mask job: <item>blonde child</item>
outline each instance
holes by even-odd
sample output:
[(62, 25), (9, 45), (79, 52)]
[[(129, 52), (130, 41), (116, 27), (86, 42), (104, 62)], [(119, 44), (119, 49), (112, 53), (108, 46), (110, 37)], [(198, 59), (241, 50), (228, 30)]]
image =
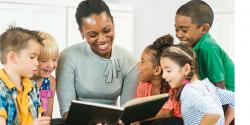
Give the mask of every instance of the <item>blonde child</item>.
[[(140, 61), (138, 66), (139, 72), (139, 78), (140, 82), (137, 87), (137, 91), (136, 94), (137, 98), (155, 95), (169, 92), (173, 95), (176, 91), (172, 89), (169, 91), (170, 88), (167, 82), (163, 79), (162, 78), (162, 70), (160, 66), (160, 56), (162, 51), (166, 48), (172, 45), (173, 45), (173, 37), (170, 35), (165, 35), (155, 40), (154, 43), (146, 47), (143, 52), (141, 56), (141, 61)], [(170, 98), (154, 118), (148, 119), (142, 122), (140, 122), (141, 125), (154, 124), (158, 124), (156, 125), (163, 124), (182, 125), (183, 123), (181, 118), (180, 105), (172, 96)]]
[(222, 105), (228, 104), (232, 107), (234, 107), (234, 92), (223, 89), (216, 87), (207, 79), (203, 80), (199, 80), (196, 74), (197, 70), (196, 65), (196, 60), (194, 51), (190, 48), (186, 46), (182, 45), (175, 45), (170, 47), (163, 51), (161, 56), (160, 63), (161, 67), (163, 70), (163, 74), (162, 76), (165, 80), (169, 84), (171, 88), (179, 90), (177, 95), (176, 99), (180, 101), (181, 107), (182, 116), (185, 125), (222, 125), (230, 123), (230, 119), (224, 118), (224, 114), (223, 112)]
[(41, 39), (38, 32), (32, 31), (18, 27), (11, 26), (8, 30), (1, 34), (0, 39), (0, 54), (1, 62), (5, 68), (0, 69), (0, 124), (3, 125), (49, 125), (50, 123), (50, 117), (44, 117), (46, 116), (39, 117), (39, 114), (43, 112), (38, 94), (37, 85), (32, 81), (28, 78), (31, 78), (37, 69), (38, 63), (37, 59), (39, 54), (42, 47)]
[(53, 72), (56, 68), (59, 55), (59, 49), (57, 44), (54, 38), (50, 35), (48, 33), (40, 32), (40, 34), (43, 39), (42, 43), (43, 45), (43, 49), (42, 49), (40, 54), (38, 57), (39, 64), (38, 69), (33, 78), (37, 83), (39, 88), (39, 93), (42, 105), (42, 106), (45, 111), (42, 115), (52, 117), (53, 106), (55, 90), (56, 88), (56, 81), (54, 77), (52, 75)]

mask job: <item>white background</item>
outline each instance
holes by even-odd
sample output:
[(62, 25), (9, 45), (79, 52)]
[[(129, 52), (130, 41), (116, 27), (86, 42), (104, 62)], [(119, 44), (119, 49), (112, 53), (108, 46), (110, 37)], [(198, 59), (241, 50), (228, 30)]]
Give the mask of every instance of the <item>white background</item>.
[[(250, 84), (249, 79), (250, 73), (248, 73), (250, 69), (248, 65), (250, 64), (249, 57), (250, 59), (249, 53), (250, 45), (249, 36), (250, 31), (249, 22), (250, 22), (249, 5), (246, 0), (237, 0), (234, 4), (234, 0), (206, 0), (211, 6), (215, 12), (215, 21), (213, 26), (211, 30), (211, 33), (222, 47), (223, 47), (232, 59), (234, 60), (236, 69), (236, 124), (238, 125), (249, 124), (249, 120), (250, 108), (249, 110), (250, 102), (250, 98), (246, 98), (249, 96)], [(164, 34), (169, 33), (174, 36), (174, 18), (175, 12), (179, 6), (188, 0), (106, 0), (108, 4), (120, 4), (125, 6), (125, 10), (129, 10), (128, 14), (133, 14), (129, 16), (129, 20), (135, 20), (131, 23), (132, 22), (126, 23), (133, 26), (132, 31), (129, 29), (132, 43), (124, 44), (129, 46), (128, 50), (132, 52), (137, 59), (139, 60), (140, 54), (145, 46), (151, 43), (158, 37)], [(69, 39), (78, 39), (80, 34), (73, 34), (73, 37), (67, 36), (66, 38), (66, 34), (71, 34), (67, 31), (63, 31), (59, 32), (54, 32), (50, 34), (57, 36), (62, 36), (62, 38), (56, 38), (63, 44), (59, 44), (63, 49), (68, 42), (76, 42), (74, 41), (66, 41)], [(70, 5), (73, 9), (72, 8), (72, 13), (74, 13), (74, 7), (80, 0), (64, 0), (69, 1)], [(1, 18), (0, 19), (0, 31), (2, 32), (7, 27), (1, 27), (8, 24), (2, 24), (7, 21)], [(49, 24), (52, 19), (48, 18), (48, 25), (41, 27), (34, 27), (37, 28), (41, 28), (45, 30), (50, 28)], [(14, 19), (18, 18), (20, 22), (25, 22), (30, 20), (26, 19), (17, 16), (12, 18)], [(60, 10), (59, 15), (60, 17), (69, 16), (66, 14), (65, 16)], [(76, 24), (72, 18), (70, 25), (75, 26)], [(0, 15), (8, 15), (8, 13), (3, 13), (0, 9)], [(37, 16), (38, 21), (44, 17), (41, 16)], [(0, 0), (0, 4), (3, 1), (8, 2), (8, 0), (4, 0)], [(57, 23), (69, 23), (63, 21)], [(30, 0), (19, 0), (22, 1), (32, 1)], [(58, 6), (56, 8), (60, 9), (62, 7)], [(55, 108), (59, 108), (57, 104)], [(48, 6), (48, 8), (54, 8), (49, 6)], [(27, 26), (28, 28), (33, 26)], [(122, 25), (120, 29), (123, 29)], [(122, 37), (122, 34), (119, 35)], [(179, 41), (175, 39), (177, 42)]]
[(250, 124), (250, 120), (249, 116), (250, 112), (250, 81), (249, 79), (250, 73), (249, 74), (250, 69), (249, 67), (250, 63), (250, 50), (249, 32), (250, 26), (249, 24), (250, 20), (249, 11), (250, 13), (249, 6), (249, 2), (246, 1), (248, 0), (237, 0), (237, 2), (235, 2), (235, 13), (236, 11), (235, 18), (236, 22), (235, 27), (235, 41), (238, 41), (233, 45), (235, 45), (236, 55), (235, 54), (236, 80), (236, 125), (245, 125)]

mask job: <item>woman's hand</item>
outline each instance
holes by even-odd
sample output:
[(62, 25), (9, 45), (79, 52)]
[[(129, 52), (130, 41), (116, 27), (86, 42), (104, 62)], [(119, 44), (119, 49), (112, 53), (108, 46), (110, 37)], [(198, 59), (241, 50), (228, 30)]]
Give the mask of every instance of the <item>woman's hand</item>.
[(117, 124), (118, 125), (125, 125), (122, 120), (119, 120)]
[(40, 117), (39, 117), (33, 120), (33, 121), (32, 125), (50, 125), (50, 122), (51, 118), (47, 116), (42, 116)]
[(134, 123), (130, 123), (130, 125), (140, 125), (140, 122), (132, 122)]
[[(119, 120), (117, 124), (118, 125), (125, 125), (122, 120)], [(95, 125), (107, 125), (109, 124), (102, 123), (98, 123)]]

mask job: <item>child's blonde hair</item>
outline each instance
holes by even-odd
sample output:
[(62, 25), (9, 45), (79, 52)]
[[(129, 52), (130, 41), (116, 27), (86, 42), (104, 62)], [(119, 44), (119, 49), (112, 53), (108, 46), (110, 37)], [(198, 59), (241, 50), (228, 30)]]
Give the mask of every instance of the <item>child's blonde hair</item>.
[(43, 32), (38, 33), (40, 34), (40, 35), (43, 39), (42, 43), (43, 45), (43, 49), (42, 49), (40, 54), (38, 58), (38, 61), (51, 59), (56, 58), (60, 57), (59, 56), (59, 48), (57, 43), (54, 37), (53, 38), (50, 34)]

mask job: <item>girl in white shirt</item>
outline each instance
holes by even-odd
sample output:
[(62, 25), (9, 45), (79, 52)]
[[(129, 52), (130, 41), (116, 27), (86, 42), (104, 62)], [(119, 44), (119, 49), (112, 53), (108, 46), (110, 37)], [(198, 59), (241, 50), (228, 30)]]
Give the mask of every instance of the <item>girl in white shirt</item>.
[(221, 89), (216, 87), (210, 82), (207, 79), (203, 80), (199, 80), (196, 74), (197, 69), (196, 67), (195, 54), (193, 50), (183, 45), (179, 44), (179, 45), (172, 46), (164, 50), (161, 56), (160, 63), (163, 70), (163, 74), (162, 76), (169, 84), (171, 88), (178, 88), (178, 93), (176, 98), (180, 101), (183, 120), (185, 125), (223, 125), (231, 122), (224, 120), (229, 120), (224, 118), (224, 113), (222, 107), (223, 104), (228, 104), (232, 107), (234, 107), (234, 92), (229, 91)]

